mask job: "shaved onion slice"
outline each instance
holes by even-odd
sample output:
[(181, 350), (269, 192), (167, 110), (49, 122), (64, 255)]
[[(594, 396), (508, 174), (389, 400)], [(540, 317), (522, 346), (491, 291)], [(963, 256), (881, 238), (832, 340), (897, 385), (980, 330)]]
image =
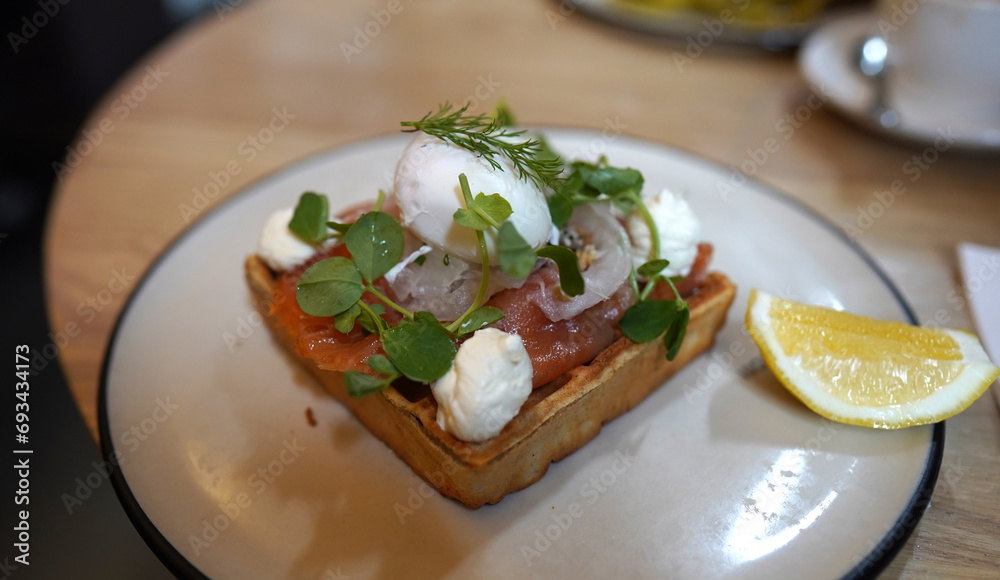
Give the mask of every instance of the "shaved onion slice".
[[(627, 279), (631, 268), (628, 237), (624, 229), (613, 216), (608, 203), (593, 203), (577, 207), (568, 224), (576, 227), (594, 248), (594, 259), (583, 273), (585, 293), (572, 299), (561, 292), (556, 265), (548, 259), (539, 261), (540, 268), (523, 281), (507, 277), (499, 267), (491, 267), (487, 296), (491, 296), (507, 288), (519, 288), (526, 283), (537, 285), (540, 291), (530, 293), (531, 299), (551, 321), (557, 321), (572, 318), (598, 303), (610, 298)], [(390, 287), (401, 306), (411, 311), (427, 310), (443, 321), (455, 320), (467, 309), (474, 299), (478, 290), (481, 276), (480, 265), (467, 262), (435, 249), (426, 253), (421, 264), (413, 262), (395, 272)], [(420, 250), (421, 242), (406, 232), (404, 256)]]
[(571, 299), (559, 290), (557, 270), (553, 262), (547, 260), (543, 269), (552, 271), (529, 277), (529, 282), (539, 284), (541, 291), (532, 294), (532, 299), (551, 321), (557, 321), (572, 318), (598, 303), (610, 298), (627, 279), (631, 270), (630, 247), (628, 237), (624, 229), (612, 214), (609, 203), (590, 203), (576, 208), (568, 223), (580, 232), (595, 249), (595, 258), (582, 273), (586, 292)]
[[(479, 289), (481, 277), (481, 265), (470, 263), (436, 249), (424, 253), (422, 263), (411, 262), (395, 272), (392, 280), (386, 279), (399, 304), (412, 312), (429, 311), (442, 322), (456, 320), (472, 303)], [(507, 288), (520, 288), (526, 280), (517, 280), (507, 277), (499, 267), (491, 267), (487, 297)], [(421, 242), (406, 231), (404, 237), (405, 242), (404, 255), (410, 256), (421, 250)]]

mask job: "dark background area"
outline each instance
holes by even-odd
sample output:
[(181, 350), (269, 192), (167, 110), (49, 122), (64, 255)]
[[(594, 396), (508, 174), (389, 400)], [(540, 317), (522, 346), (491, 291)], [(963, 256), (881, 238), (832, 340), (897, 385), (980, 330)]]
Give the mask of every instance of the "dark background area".
[[(0, 344), (10, 365), (17, 345), (28, 345), (34, 354), (52, 343), (45, 311), (41, 248), (45, 219), (56, 178), (55, 163), (62, 161), (92, 107), (129, 67), (187, 21), (212, 8), (208, 0), (3, 0), (0, 11), (0, 131)], [(91, 438), (70, 395), (61, 369), (52, 361), (29, 377), (29, 393), (22, 401), (15, 397), (18, 379), (9, 368), (0, 415), (8, 443), (0, 445), (5, 484), (0, 499), (3, 531), (0, 535), (0, 578), (134, 578), (153, 579), (173, 577), (142, 541), (123, 511), (105, 474), (96, 444)], [(16, 530), (19, 510), (29, 511), (29, 566), (17, 562)], [(20, 477), (12, 466), (25, 457), (30, 461), (28, 504), (15, 504)], [(15, 404), (28, 402), (28, 444), (15, 441)], [(32, 449), (32, 454), (14, 455), (13, 450)]]

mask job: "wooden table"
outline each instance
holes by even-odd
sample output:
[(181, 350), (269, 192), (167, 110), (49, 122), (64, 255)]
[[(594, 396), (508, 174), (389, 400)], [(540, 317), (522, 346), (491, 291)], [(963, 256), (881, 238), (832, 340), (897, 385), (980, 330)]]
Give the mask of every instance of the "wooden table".
[[(861, 227), (860, 242), (890, 274), (923, 322), (938, 320), (951, 327), (970, 328), (967, 310), (947, 298), (954, 289), (961, 295), (954, 245), (965, 240), (1000, 247), (1000, 164), (995, 157), (945, 153), (913, 179), (913, 158), (924, 154), (923, 146), (895, 144), (857, 129), (816, 101), (791, 56), (706, 52), (685, 63), (675, 58), (684, 48), (605, 26), (554, 1), (477, 2), (472, 0), (336, 2), (298, 0), (286, 2), (261, 1), (207, 16), (174, 37), (132, 69), (95, 109), (62, 174), (46, 234), (45, 269), (53, 337), (62, 345), (61, 362), (81, 411), (96, 438), (98, 373), (112, 327), (128, 294), (159, 252), (196, 217), (255, 179), (310, 153), (397, 130), (400, 119), (418, 118), (437, 103), (470, 101), (485, 113), (497, 96), (506, 96), (523, 123), (566, 125), (603, 129), (614, 124), (628, 134), (658, 140), (736, 167), (756, 158), (756, 177), (806, 202), (837, 224)], [(927, 513), (885, 577), (994, 578), (1000, 566), (1000, 417), (992, 398), (986, 396), (949, 422), (941, 475)], [(884, 214), (869, 222), (861, 216), (896, 179), (908, 186)], [(760, 159), (769, 138), (779, 145)], [(798, 113), (800, 122), (781, 121)]]

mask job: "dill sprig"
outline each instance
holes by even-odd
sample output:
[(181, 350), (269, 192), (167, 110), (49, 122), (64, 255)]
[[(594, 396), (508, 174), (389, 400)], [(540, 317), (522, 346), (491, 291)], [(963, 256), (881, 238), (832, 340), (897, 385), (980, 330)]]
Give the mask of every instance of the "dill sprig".
[(525, 130), (511, 130), (504, 126), (506, 121), (503, 115), (492, 117), (483, 114), (467, 115), (468, 104), (456, 110), (448, 103), (443, 103), (436, 112), (427, 114), (418, 121), (407, 121), (401, 122), (405, 132), (421, 131), (465, 149), (487, 160), (493, 168), (503, 170), (495, 155), (501, 154), (510, 160), (517, 172), (519, 178), (533, 181), (538, 187), (555, 187), (563, 167), (562, 160), (546, 155), (547, 150), (539, 139), (520, 140)]

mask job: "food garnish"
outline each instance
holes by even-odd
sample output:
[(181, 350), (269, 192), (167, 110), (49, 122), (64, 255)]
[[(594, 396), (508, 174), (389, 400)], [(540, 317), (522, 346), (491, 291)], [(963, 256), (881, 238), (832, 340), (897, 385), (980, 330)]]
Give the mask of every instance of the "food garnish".
[(537, 138), (523, 140), (526, 130), (513, 130), (509, 128), (514, 119), (507, 107), (500, 107), (492, 117), (484, 114), (475, 115), (467, 114), (468, 104), (456, 110), (448, 103), (444, 103), (435, 113), (429, 113), (418, 121), (407, 121), (401, 122), (405, 132), (422, 132), (458, 146), (484, 158), (496, 170), (500, 171), (504, 169), (495, 156), (502, 155), (512, 162), (520, 178), (532, 180), (540, 187), (552, 187), (558, 180), (563, 168), (559, 158), (548, 155), (542, 140)]
[(782, 384), (813, 411), (830, 420), (874, 428), (895, 429), (938, 422), (962, 411), (978, 398), (1000, 374), (1000, 368), (991, 363), (975, 335), (961, 330), (913, 326), (900, 322), (880, 320), (783, 299), (755, 289), (751, 291), (746, 318), (747, 327), (760, 349), (767, 365)]
[[(392, 300), (377, 282), (406, 258), (404, 228), (394, 215), (381, 210), (386, 196), (381, 190), (375, 207), (350, 224), (330, 221), (328, 200), (322, 195), (306, 191), (300, 199), (288, 228), (299, 238), (317, 246), (332, 238), (340, 238), (350, 256), (334, 256), (312, 264), (300, 277), (295, 295), (302, 311), (313, 316), (333, 316), (336, 329), (347, 334), (358, 323), (366, 332), (377, 336), (386, 355), (370, 356), (366, 362), (372, 373), (345, 371), (344, 381), (350, 396), (359, 397), (378, 392), (400, 377), (423, 383), (435, 382), (453, 367), (458, 342), (503, 318), (503, 311), (487, 304), (492, 266), (498, 265), (506, 277), (523, 280), (536, 268), (540, 258), (549, 258), (557, 265), (560, 291), (569, 298), (585, 293), (585, 282), (580, 270), (590, 264), (578, 251), (554, 242), (540, 247), (527, 242), (510, 219), (515, 210), (499, 192), (473, 192), (464, 172), (454, 176), (460, 188), (462, 204), (451, 217), (455, 224), (475, 234), (480, 272), (478, 291), (465, 312), (453, 320), (442, 320), (426, 310), (411, 311)], [(502, 106), (494, 117), (467, 114), (467, 106), (456, 109), (447, 103), (417, 121), (401, 123), (407, 132), (419, 131), (472, 153), (498, 171), (513, 168), (519, 179), (532, 183), (546, 193), (552, 222), (558, 228), (565, 226), (580, 205), (608, 202), (624, 215), (634, 211), (642, 215), (651, 234), (650, 260), (629, 272), (628, 280), (637, 302), (627, 309), (618, 324), (622, 333), (638, 343), (663, 338), (669, 361), (674, 359), (683, 340), (690, 313), (672, 277), (660, 274), (670, 262), (660, 258), (657, 225), (644, 203), (641, 193), (644, 179), (636, 169), (611, 167), (603, 157), (596, 163), (578, 161), (566, 166), (541, 137), (530, 137), (526, 131), (510, 129), (513, 116)], [(661, 283), (670, 287), (673, 299), (651, 298), (654, 287)], [(426, 254), (411, 255), (407, 263), (423, 264)], [(387, 307), (402, 316), (385, 317)], [(486, 233), (495, 241), (495, 248), (488, 247)], [(450, 254), (445, 253), (442, 262), (447, 267)]]

